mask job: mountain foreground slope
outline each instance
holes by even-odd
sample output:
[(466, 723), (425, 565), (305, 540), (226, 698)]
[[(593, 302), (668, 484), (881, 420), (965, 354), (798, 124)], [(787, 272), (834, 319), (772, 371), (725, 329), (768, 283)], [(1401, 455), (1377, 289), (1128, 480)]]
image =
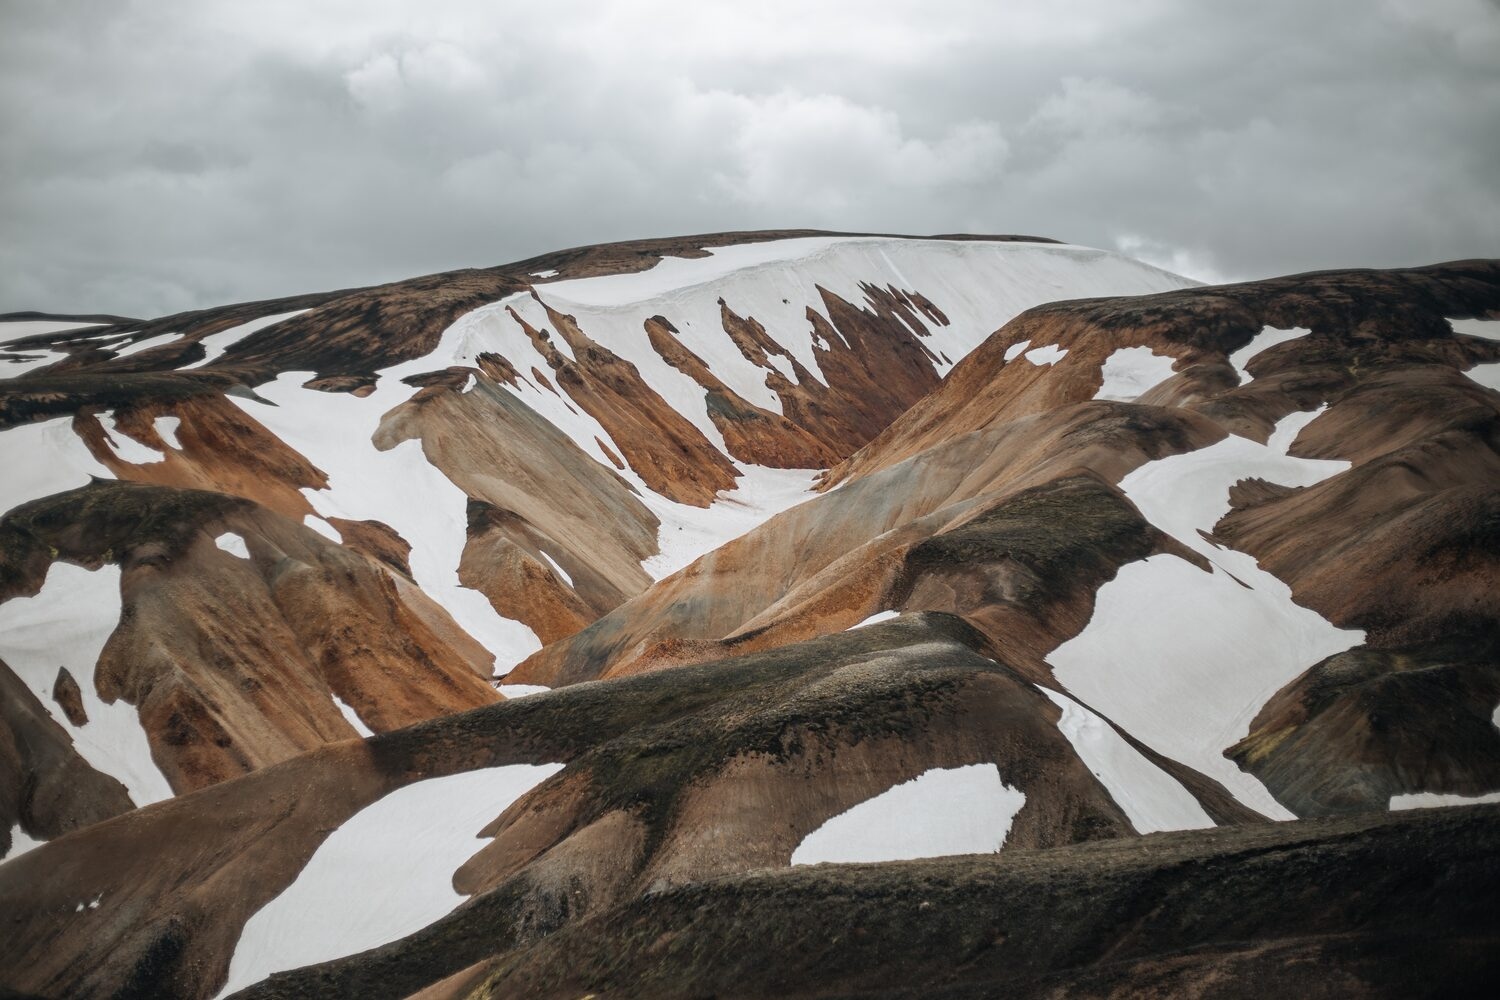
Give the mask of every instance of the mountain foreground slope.
[(1027, 237), (885, 237), (798, 231), (694, 237), (582, 248), (505, 266), (139, 321), (115, 317), (0, 317), (0, 711), (0, 988), (24, 996), (682, 996), (1451, 994), (1494, 981), (1500, 739), (1500, 261), (1463, 261), (1395, 271), (1336, 271), (1209, 288), (1119, 255)]

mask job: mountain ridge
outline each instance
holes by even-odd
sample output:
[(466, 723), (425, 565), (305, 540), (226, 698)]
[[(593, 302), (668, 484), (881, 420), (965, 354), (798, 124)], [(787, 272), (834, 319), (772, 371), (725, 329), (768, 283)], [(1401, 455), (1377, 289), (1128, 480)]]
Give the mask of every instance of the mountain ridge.
[[(1423, 980), (1402, 970), (1429, 941), (1451, 966), (1432, 983), (1478, 983), (1496, 931), (1481, 913), (1495, 807), (1402, 816), (1402, 809), (1500, 796), (1499, 565), (1491, 544), (1500, 458), (1500, 260), (1316, 273), (1209, 287), (1106, 252), (1051, 242), (907, 239), (778, 231), (757, 242), (641, 241), (531, 259), (561, 266), (507, 276), (471, 269), (360, 290), (291, 315), (286, 299), (180, 314), (128, 329), (1, 331), (0, 454), (13, 470), (0, 499), (0, 813), (0, 892), (17, 914), (0, 949), (0, 988), (44, 996), (298, 994), (460, 997), (514, 989), (636, 995), (647, 965), (663, 993), (812, 994), (1207, 988), (1388, 991)], [(999, 869), (1056, 864), (1079, 883), (1177, 887), (1147, 915), (1148, 889), (1119, 896), (1100, 920), (1128, 920), (1113, 938), (1062, 900), (983, 906), (984, 941), (959, 928), (987, 863), (917, 859), (999, 849)], [(904, 902), (888, 916), (856, 906), (881, 959), (860, 972), (867, 943), (823, 939), (779, 980), (774, 957), (801, 933), (759, 922), (879, 886)], [(1288, 879), (1342, 886), (1321, 906), (1297, 895), (1298, 936), (1280, 931), (1270, 901), (1218, 920), (1183, 887), (1222, 876), (1260, 896)], [(1416, 891), (1421, 864), (1392, 868), (1404, 849), (1453, 859), (1448, 889)], [(1078, 937), (1011, 976), (1015, 950), (1059, 922)], [(801, 865), (809, 843), (837, 859), (888, 858), (870, 869)], [(1404, 926), (1455, 893), (1455, 909), (1426, 938)], [(903, 916), (938, 870), (959, 872), (935, 904)], [(735, 940), (746, 958), (694, 964)], [(768, 902), (743, 908), (738, 888), (754, 884)], [(402, 856), (429, 843), (436, 869)], [(1378, 932), (1359, 916), (1386, 905)]]

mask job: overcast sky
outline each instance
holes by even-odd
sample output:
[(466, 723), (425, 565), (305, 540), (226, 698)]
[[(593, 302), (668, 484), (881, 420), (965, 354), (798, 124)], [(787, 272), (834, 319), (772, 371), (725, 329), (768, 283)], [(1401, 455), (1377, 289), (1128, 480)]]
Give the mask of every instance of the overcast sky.
[(789, 227), (906, 232), (1030, 233), (1118, 249), (1210, 281), (1345, 265), (1394, 265), (1500, 254), (1500, 0), (1032, 0), (867, 0), (420, 2), (0, 0), (0, 307), (155, 315), (192, 307), (395, 279), (448, 268), (496, 264), (575, 244), (716, 230)]

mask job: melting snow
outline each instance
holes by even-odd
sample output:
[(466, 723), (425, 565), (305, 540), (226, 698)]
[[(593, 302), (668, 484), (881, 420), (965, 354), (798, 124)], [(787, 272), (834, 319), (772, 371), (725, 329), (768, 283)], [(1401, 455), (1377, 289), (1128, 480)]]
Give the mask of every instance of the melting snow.
[(177, 431), (181, 423), (180, 418), (173, 416), (157, 416), (152, 423), (156, 432), (169, 447), (180, 450), (181, 446), (176, 436)]
[(1038, 366), (1050, 366), (1062, 359), (1068, 353), (1068, 349), (1062, 348), (1056, 345), (1047, 345), (1029, 350), (1024, 354), (1027, 360)]
[(165, 456), (163, 452), (139, 442), (121, 430), (112, 411), (105, 411), (102, 416), (114, 452), (122, 461), (137, 465), (155, 463), (164, 460)]
[[(70, 735), (78, 752), (93, 768), (121, 780), (137, 807), (171, 797), (171, 788), (155, 763), (135, 708), (122, 699), (107, 705), (99, 698), (94, 680), (97, 659), (121, 617), (120, 569), (110, 564), (94, 572), (57, 561), (50, 566), (41, 591), (33, 597), (16, 596), (0, 604), (0, 655)], [(51, 692), (60, 668), (65, 666), (78, 683), (88, 723), (74, 727), (54, 701)]]
[(1213, 446), (1149, 463), (1123, 479), (1120, 486), (1149, 521), (1210, 560), (1210, 574), (1173, 555), (1158, 555), (1122, 567), (1117, 577), (1100, 588), (1090, 625), (1047, 657), (1060, 683), (1113, 719), (1143, 743), (1222, 782), (1239, 800), (1273, 818), (1294, 818), (1254, 778), (1223, 757), (1222, 751), (1245, 736), (1256, 712), (1277, 691), (1319, 660), (1363, 642), (1363, 631), (1337, 629), (1313, 611), (1296, 605), (1286, 584), (1260, 568), (1251, 556), (1207, 542), (1202, 536), (1229, 510), (1228, 490), (1236, 481), (1253, 476), (1292, 486), (1309, 486), (1348, 468), (1347, 462), (1290, 458), (1286, 453), (1296, 434), (1319, 413), (1295, 413), (1280, 421), (1267, 446), (1234, 435)]
[(845, 630), (846, 631), (852, 630), (875, 624), (893, 619), (899, 616), (902, 612), (894, 610), (884, 610), (870, 616)]
[(306, 514), (303, 519), (302, 524), (337, 543), (342, 544), (342, 534), (326, 520), (322, 517), (311, 514)]
[(1029, 347), (1031, 342), (1029, 338), (1013, 344), (1007, 348), (1004, 354), (1004, 360), (1008, 362), (1012, 361)]
[(1103, 383), (1093, 398), (1102, 400), (1133, 401), (1173, 375), (1174, 357), (1157, 355), (1149, 347), (1129, 347), (1115, 350), (1106, 360), (1102, 368)]
[(1475, 796), (1468, 796), (1457, 794), (1424, 792), (1395, 795), (1391, 797), (1388, 808), (1393, 811), (1426, 808), (1457, 806), (1486, 803), (1500, 802), (1500, 790)]
[(1139, 833), (1207, 828), (1215, 825), (1196, 798), (1179, 782), (1140, 753), (1103, 719), (1060, 692), (1038, 687), (1062, 711), (1058, 726), (1085, 764), (1100, 781)]
[(1015, 816), (1025, 804), (1025, 794), (1003, 783), (997, 767), (992, 762), (949, 769), (932, 769), (832, 818), (807, 836), (792, 854), (792, 865), (826, 862), (873, 862), (999, 851)]
[(346, 719), (360, 736), (366, 738), (372, 737), (376, 734), (366, 726), (352, 707), (343, 701), (335, 694), (331, 694), (332, 700)]
[(544, 550), (539, 550), (546, 561), (552, 569), (569, 587), (573, 587), (573, 581), (571, 577), (556, 561), (553, 557)]
[(12, 830), (11, 846), (9, 851), (0, 862), (12, 860), (46, 842), (32, 839), (21, 827), (18, 821)]
[(533, 277), (544, 279), (555, 277), (559, 273), (555, 268), (542, 271), (534, 272), (531, 273)]
[(1462, 319), (1449, 321), (1452, 329), (1457, 333), (1493, 340), (1500, 340), (1500, 320)]
[(512, 684), (497, 685), (497, 690), (508, 699), (513, 699), (525, 697), (550, 691), (552, 688), (542, 685)]
[(442, 917), (466, 899), (452, 889), (452, 874), (485, 844), (477, 835), (509, 805), (561, 768), (562, 764), (502, 766), (421, 781), (397, 790), (355, 814), (324, 841), (292, 884), (249, 919), (235, 948), (223, 996), (250, 985), (273, 973), (346, 956), (399, 939)]
[(1475, 366), (1464, 373), (1474, 381), (1488, 388), (1500, 391), (1500, 363), (1486, 363)]
[(247, 560), (251, 558), (244, 538), (239, 534), (232, 532), (225, 532), (215, 537), (215, 544), (224, 551), (233, 555)]
[(1262, 352), (1278, 344), (1302, 337), (1308, 334), (1310, 330), (1302, 328), (1278, 329), (1267, 325), (1261, 333), (1255, 336), (1249, 344), (1230, 355), (1229, 361), (1239, 375), (1241, 385), (1246, 384), (1254, 379), (1246, 369), (1247, 363)]

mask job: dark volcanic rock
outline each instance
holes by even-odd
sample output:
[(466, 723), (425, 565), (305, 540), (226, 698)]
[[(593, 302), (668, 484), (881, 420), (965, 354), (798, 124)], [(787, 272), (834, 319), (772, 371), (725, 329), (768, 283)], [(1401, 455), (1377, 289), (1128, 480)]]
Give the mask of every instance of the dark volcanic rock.
[[(498, 961), (475, 998), (678, 997), (722, 996), (739, 998), (1076, 996), (1395, 997), (1485, 995), (1500, 967), (1500, 912), (1493, 904), (1500, 887), (1500, 805), (1442, 811), (1200, 831), (980, 857), (853, 866), (825, 866), (734, 876), (656, 893), (585, 921)], [(291, 997), (270, 988), (253, 995)]]

